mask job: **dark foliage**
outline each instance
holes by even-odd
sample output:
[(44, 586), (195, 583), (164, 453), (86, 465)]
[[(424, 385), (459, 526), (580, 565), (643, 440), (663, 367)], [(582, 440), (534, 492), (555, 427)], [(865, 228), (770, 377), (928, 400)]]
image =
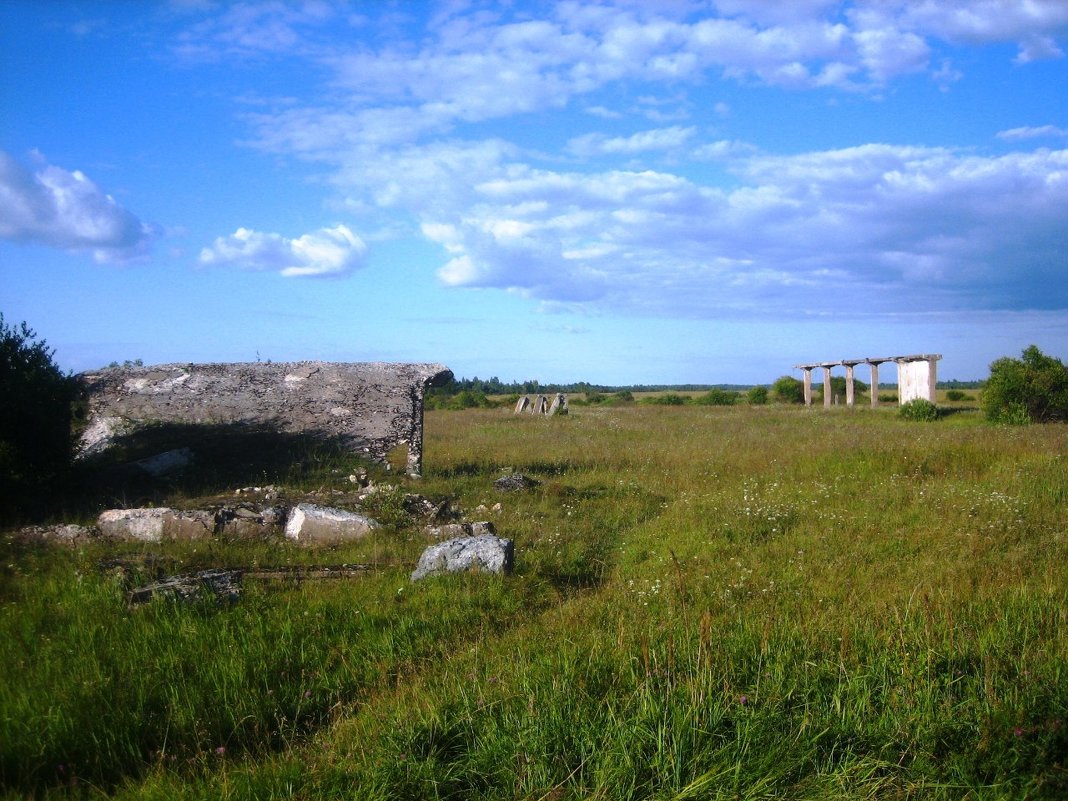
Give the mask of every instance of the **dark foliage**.
[(1023, 351), (1021, 359), (1002, 357), (991, 364), (991, 374), (982, 393), (981, 406), (987, 418), (993, 422), (1010, 423), (1039, 422), (1068, 422), (1068, 368), (1058, 359), (1043, 354), (1037, 346), (1031, 345)]
[(0, 313), (0, 501), (8, 513), (24, 507), (67, 470), (72, 454), (71, 419), (73, 403), (79, 394), (75, 378), (62, 372), (53, 361), (54, 351), (24, 322), (17, 327), (7, 325)]

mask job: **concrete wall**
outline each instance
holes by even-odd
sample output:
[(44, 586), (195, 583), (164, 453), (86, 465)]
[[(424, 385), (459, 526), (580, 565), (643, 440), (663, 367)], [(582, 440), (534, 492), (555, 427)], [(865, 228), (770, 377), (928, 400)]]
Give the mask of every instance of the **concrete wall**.
[(208, 424), (242, 423), (272, 426), (283, 432), (300, 432), (339, 439), (346, 446), (381, 462), (399, 443), (408, 445), (408, 473), (421, 474), (424, 394), (427, 387), (445, 384), (452, 378), (451, 370), (439, 364), (298, 362), (294, 363), (256, 363), (183, 364), (114, 368), (80, 374), (88, 395), (89, 421), (81, 443), (81, 454), (88, 455), (104, 450), (116, 436), (153, 422)]
[(899, 403), (903, 404), (916, 399), (923, 399), (935, 403), (936, 365), (935, 360), (915, 360), (917, 361), (898, 362), (898, 387)]

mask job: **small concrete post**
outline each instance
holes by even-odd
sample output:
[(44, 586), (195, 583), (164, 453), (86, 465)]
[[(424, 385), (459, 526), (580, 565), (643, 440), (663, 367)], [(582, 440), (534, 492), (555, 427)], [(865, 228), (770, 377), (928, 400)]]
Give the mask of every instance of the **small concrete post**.
[(811, 406), (812, 402), (811, 375), (811, 368), (807, 367), (803, 368), (803, 390), (804, 402), (806, 406)]
[(854, 376), (854, 364), (850, 363), (845, 364), (846, 370), (846, 403), (848, 407), (852, 408), (855, 403)]
[(831, 386), (831, 367), (827, 365), (823, 365), (824, 376), (823, 377), (823, 404), (825, 408), (830, 408), (832, 403)]

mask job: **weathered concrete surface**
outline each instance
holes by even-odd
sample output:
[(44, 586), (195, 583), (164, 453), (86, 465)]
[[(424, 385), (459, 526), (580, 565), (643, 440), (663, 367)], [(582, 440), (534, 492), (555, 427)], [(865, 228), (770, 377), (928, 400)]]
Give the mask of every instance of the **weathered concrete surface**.
[(540, 482), (536, 480), (519, 473), (514, 473), (497, 478), (494, 482), (494, 488), (501, 492), (512, 492), (519, 491), (538, 486)]
[(381, 463), (396, 445), (408, 445), (407, 469), (411, 475), (421, 474), (424, 394), (428, 387), (442, 385), (452, 378), (451, 370), (440, 364), (298, 362), (294, 363), (255, 363), (185, 364), (111, 368), (79, 375), (88, 396), (89, 420), (81, 441), (81, 455), (90, 455), (104, 450), (115, 437), (150, 423), (237, 424), (269, 425), (285, 432), (298, 432), (333, 438)]
[(60, 524), (56, 525), (23, 527), (16, 532), (16, 536), (19, 541), (49, 544), (59, 544), (75, 546), (87, 543), (94, 539), (96, 535), (94, 531), (86, 527), (74, 524)]
[(285, 537), (303, 543), (331, 542), (348, 539), (360, 539), (378, 527), (378, 523), (369, 517), (353, 512), (306, 503), (302, 503), (294, 507), (290, 512), (285, 528)]
[(156, 508), (116, 509), (103, 511), (98, 517), (97, 526), (103, 536), (111, 539), (151, 542), (176, 539), (199, 539), (213, 536), (215, 532), (215, 515), (207, 511), (180, 511), (162, 507)]
[(224, 506), (215, 511), (216, 533), (225, 537), (244, 539), (258, 539), (277, 534), (285, 521), (285, 511), (281, 506), (246, 504), (235, 506)]
[(426, 526), (423, 531), (429, 538), (438, 540), (451, 539), (457, 539), (487, 535), (496, 535), (496, 530), (494, 524), (488, 521), (479, 521), (475, 522), (453, 523), (437, 526)]
[(490, 535), (482, 535), (455, 539), (429, 546), (422, 554), (415, 570), (410, 577), (413, 582), (429, 576), (446, 573), (467, 572), (482, 572), (498, 574), (511, 573), (514, 561), (514, 541)]

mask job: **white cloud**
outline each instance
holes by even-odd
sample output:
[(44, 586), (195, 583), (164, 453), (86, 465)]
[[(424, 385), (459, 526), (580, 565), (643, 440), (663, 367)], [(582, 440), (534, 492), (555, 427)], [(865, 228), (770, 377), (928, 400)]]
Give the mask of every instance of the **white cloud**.
[(97, 262), (124, 262), (136, 259), (146, 253), (156, 231), (120, 205), (79, 170), (70, 171), (45, 163), (32, 172), (8, 154), (0, 150), (0, 238), (24, 242), (32, 242), (69, 251), (90, 252)]
[(832, 293), (886, 312), (942, 308), (1061, 307), (1068, 303), (1068, 284), (1063, 279), (1063, 253), (1068, 251), (1068, 151), (1009, 154), (995, 159), (966, 155), (946, 149), (871, 145), (788, 157), (758, 155), (738, 165), (744, 184), (730, 191), (705, 187), (668, 173), (615, 171), (591, 175), (515, 169), (510, 176), (476, 186), (479, 199), (454, 218), (423, 225), (425, 235), (445, 246), (450, 258), (438, 276), (450, 286), (509, 288), (552, 302), (592, 302), (613, 308), (712, 317), (728, 311), (766, 312), (833, 307)]
[(332, 228), (323, 228), (294, 239), (287, 238), (275, 233), (264, 233), (240, 227), (233, 235), (217, 238), (211, 246), (202, 249), (198, 260), (205, 265), (233, 266), (249, 270), (279, 272), (283, 277), (336, 276), (345, 275), (361, 266), (367, 251), (365, 243), (344, 225), (338, 225)]
[(995, 135), (999, 138), (1007, 140), (1021, 140), (1035, 138), (1045, 138), (1049, 137), (1058, 138), (1063, 138), (1068, 137), (1068, 129), (1058, 127), (1051, 125), (1046, 125), (1035, 127), (1021, 127), (1000, 131)]
[(568, 150), (577, 155), (583, 156), (606, 155), (631, 155), (651, 151), (663, 151), (676, 150), (685, 145), (696, 134), (696, 129), (692, 127), (671, 126), (673, 127), (642, 131), (625, 137), (611, 137), (598, 133), (587, 134), (570, 140)]

